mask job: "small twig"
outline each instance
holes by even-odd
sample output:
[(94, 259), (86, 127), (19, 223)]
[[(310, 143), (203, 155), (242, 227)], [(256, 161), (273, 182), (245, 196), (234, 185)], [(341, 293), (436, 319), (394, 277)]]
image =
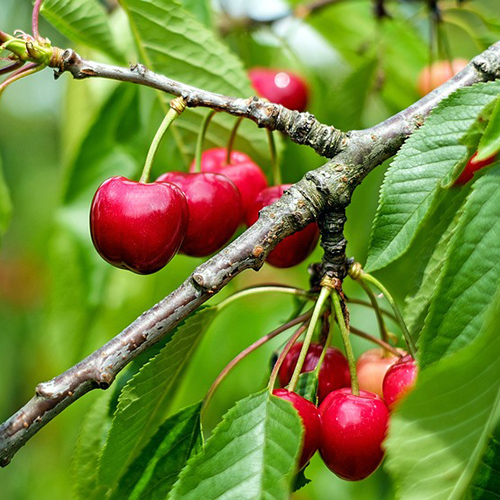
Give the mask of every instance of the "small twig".
[(402, 354), (394, 347), (388, 343), (384, 341), (378, 337), (371, 335), (351, 325), (350, 328), (350, 332), (360, 337), (370, 341), (380, 346), (384, 349), (399, 357), (402, 357)]
[[(350, 303), (367, 307), (372, 308), (372, 304), (368, 301), (362, 300), (364, 299), (350, 298), (351, 297), (347, 298), (347, 302)], [(397, 319), (392, 312), (386, 309), (379, 307), (380, 312), (392, 320), (397, 323)]]

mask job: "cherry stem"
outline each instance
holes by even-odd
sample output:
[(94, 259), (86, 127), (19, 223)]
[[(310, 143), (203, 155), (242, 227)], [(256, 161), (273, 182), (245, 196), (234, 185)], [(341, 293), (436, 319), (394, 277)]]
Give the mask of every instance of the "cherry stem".
[(325, 341), (322, 352), (321, 353), (314, 371), (315, 376), (318, 377), (323, 362), (326, 355), (327, 350), (330, 344), (333, 329), (332, 326), (332, 321), (334, 321), (335, 315), (330, 315), (328, 334)]
[(373, 284), (376, 287), (383, 293), (390, 305), (393, 310), (404, 336), (407, 345), (410, 352), (414, 359), (416, 359), (416, 346), (412, 337), (405, 323), (401, 313), (393, 297), (388, 290), (384, 287), (382, 283), (378, 281), (375, 277), (361, 270), (359, 277), (360, 279)]
[(259, 339), (252, 344), (240, 353), (227, 364), (217, 377), (208, 391), (203, 401), (202, 415), (203, 415), (216, 390), (224, 379), (235, 366), (243, 359), (259, 347), (280, 334), (296, 325), (308, 320), (311, 316), (312, 310), (309, 311), (299, 316), (277, 328)]
[(159, 145), (165, 133), (173, 122), (184, 110), (186, 106), (186, 103), (182, 97), (174, 98), (170, 103), (170, 108), (157, 131), (150, 146), (139, 182), (142, 183), (148, 183), (153, 163), (158, 150)]
[(321, 313), (323, 306), (331, 293), (331, 289), (325, 286), (321, 288), (319, 296), (315, 305), (312, 317), (308, 327), (300, 353), (292, 376), (290, 382), (287, 387), (290, 391), (294, 391), (306, 357), (313, 335), (316, 325)]
[(376, 315), (381, 337), (385, 343), (389, 343), (389, 338), (387, 329), (384, 320), (383, 316), (380, 310), (378, 302), (374, 292), (361, 278), (358, 282), (368, 296), (373, 309)]
[(270, 377), (268, 385), (268, 389), (270, 393), (272, 393), (281, 367), (284, 361), (290, 350), (295, 343), (298, 339), (304, 332), (307, 328), (309, 323), (305, 323), (292, 335), (281, 352), (273, 367)]
[(226, 307), (234, 301), (239, 299), (243, 297), (261, 293), (276, 292), (298, 296), (310, 299), (312, 298), (310, 294), (305, 290), (289, 287), (282, 285), (271, 285), (269, 286), (262, 286), (247, 288), (235, 293), (224, 300), (223, 300), (216, 306), (219, 311)]
[[(346, 299), (349, 303), (363, 306), (372, 308), (372, 304), (369, 302), (361, 299), (353, 298), (350, 298)], [(395, 322), (397, 322), (397, 319), (395, 315), (391, 312), (383, 308), (379, 307), (380, 312)]]
[(332, 295), (332, 300), (336, 318), (340, 331), (344, 345), (346, 356), (348, 362), (351, 379), (351, 390), (354, 395), (359, 396), (359, 388), (356, 369), (356, 363), (350, 340), (349, 328), (347, 327), (342, 309), (341, 300), (337, 290)]
[(236, 121), (228, 141), (225, 162), (225, 164), (228, 165), (231, 163), (231, 154), (239, 127), (243, 121), (243, 117), (239, 117)]
[(0, 98), (4, 90), (11, 84), (27, 76), (33, 75), (43, 69), (45, 66), (34, 63), (30, 63), (15, 72), (0, 85)]
[(195, 154), (195, 172), (200, 174), (201, 170), (201, 160), (204, 141), (207, 129), (214, 115), (215, 115), (216, 111), (212, 110), (205, 116), (202, 122), (199, 133), (197, 139)]
[(383, 340), (379, 338), (369, 334), (355, 327), (350, 326), (350, 332), (360, 337), (370, 341), (380, 346), (385, 350), (399, 357), (403, 357), (403, 354), (394, 347), (388, 343), (384, 342)]
[(14, 71), (22, 67), (25, 63), (24, 61), (16, 61), (1, 68), (0, 69), (0, 75), (3, 75)]
[(274, 185), (278, 186), (282, 184), (282, 178), (280, 169), (277, 161), (276, 146), (274, 139), (273, 132), (269, 130), (265, 130), (267, 131), (270, 153), (273, 179)]
[(34, 6), (32, 14), (32, 29), (33, 37), (36, 39), (40, 38), (39, 37), (39, 14), (44, 0), (36, 0)]

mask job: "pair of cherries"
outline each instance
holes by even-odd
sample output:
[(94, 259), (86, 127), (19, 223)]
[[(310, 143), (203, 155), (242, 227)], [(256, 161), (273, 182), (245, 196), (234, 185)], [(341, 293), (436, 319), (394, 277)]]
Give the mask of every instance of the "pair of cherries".
[[(299, 468), (304, 467), (318, 448), (325, 464), (339, 477), (349, 480), (362, 480), (375, 471), (382, 461), (384, 454), (382, 443), (386, 435), (389, 419), (389, 411), (413, 386), (416, 375), (416, 366), (412, 356), (405, 356), (391, 366), (385, 375), (383, 387), (385, 402), (376, 394), (368, 391), (360, 390), (359, 395), (354, 395), (349, 387), (350, 381), (347, 361), (338, 349), (328, 348), (318, 376), (318, 392), (319, 408), (301, 396), (285, 389), (277, 389), (273, 392), (276, 396), (291, 402), (301, 418), (304, 432)], [(283, 387), (290, 381), (302, 344), (296, 344), (285, 359), (280, 371), (280, 383)], [(302, 371), (312, 371), (316, 365), (323, 347), (318, 344), (311, 344)]]

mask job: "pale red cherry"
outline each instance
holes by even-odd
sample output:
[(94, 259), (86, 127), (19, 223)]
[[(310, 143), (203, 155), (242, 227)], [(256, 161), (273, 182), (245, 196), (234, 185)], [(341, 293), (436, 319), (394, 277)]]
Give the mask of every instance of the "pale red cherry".
[(418, 78), (417, 88), (420, 96), (424, 96), (450, 79), (467, 65), (468, 61), (464, 59), (458, 58), (451, 61), (436, 61), (430, 65), (424, 67)]
[[(367, 351), (360, 355), (357, 361), (356, 366), (359, 388), (363, 390), (375, 393), (382, 398), (383, 394), (382, 384), (386, 373), (390, 367), (401, 358), (381, 348), (375, 348)], [(399, 349), (399, 352), (403, 355), (407, 354), (403, 350)]]

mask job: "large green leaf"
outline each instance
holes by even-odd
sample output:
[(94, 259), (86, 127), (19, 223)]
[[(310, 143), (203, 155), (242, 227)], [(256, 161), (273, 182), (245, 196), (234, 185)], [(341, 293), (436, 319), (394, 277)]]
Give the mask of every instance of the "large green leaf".
[(490, 437), (486, 451), (483, 456), (482, 461), (477, 470), (474, 477), (470, 488), (466, 497), (467, 500), (496, 500), (500, 499), (500, 440), (495, 437)]
[(156, 430), (163, 418), (181, 377), (195, 350), (204, 331), (208, 328), (216, 313), (216, 308), (206, 307), (193, 314), (175, 330), (171, 341), (128, 382), (120, 396), (119, 401), (102, 455), (99, 479), (101, 484), (111, 486), (119, 479), (143, 446), (145, 442)]
[(460, 208), (470, 190), (465, 189), (440, 189), (440, 199), (435, 208), (423, 224), (416, 241), (417, 245), (413, 245), (410, 257), (416, 267), (422, 266), (415, 292), (406, 298), (405, 319), (407, 325), (414, 339), (418, 337), (424, 325), (424, 321), (431, 301), (438, 284), (444, 268), (444, 263), (449, 256), (448, 252), (450, 240), (456, 230), (460, 214)]
[(121, 479), (118, 487), (109, 499), (121, 500), (125, 498), (132, 500), (144, 499), (155, 500), (165, 499), (191, 454), (201, 446), (202, 439), (200, 421), (201, 404), (197, 403), (180, 411), (165, 421), (144, 448), (141, 453), (134, 461)]
[(467, 147), (461, 143), (466, 138), (469, 131), (475, 126), (478, 115), (500, 93), (500, 82), (491, 82), (459, 90), (443, 101), (434, 111), (423, 126), (411, 136), (403, 146), (388, 170), (382, 187), (379, 206), (374, 223), (366, 267), (371, 271), (384, 267), (405, 253), (409, 247), (422, 223), (436, 201), (440, 185), (450, 178), (460, 161), (464, 162), (469, 153)]
[(113, 41), (113, 37), (110, 28), (108, 17), (102, 4), (97, 0), (45, 0), (42, 6), (41, 13), (52, 25), (71, 41), (77, 43), (81, 43), (105, 53), (122, 62), (124, 56), (119, 53)]
[[(250, 85), (242, 64), (215, 35), (201, 24), (175, 0), (121, 0), (122, 5), (128, 14), (137, 43), (140, 61), (152, 70), (188, 84), (221, 94), (246, 97), (256, 94)], [(201, 122), (206, 110), (200, 109), (189, 109), (176, 121), (174, 128), (177, 132), (178, 143), (189, 161), (193, 158), (196, 139)], [(251, 123), (243, 124), (236, 145), (252, 156), (254, 160), (261, 164), (268, 162), (269, 158), (266, 134)], [(235, 118), (220, 114), (216, 117), (210, 127), (206, 139), (206, 146), (225, 146), (231, 130), (235, 122)], [(172, 96), (163, 95), (165, 103)]]
[(448, 249), (448, 258), (444, 266), (442, 278), (434, 294), (425, 325), (420, 338), (420, 363), (424, 367), (438, 360), (442, 357), (467, 345), (479, 332), (484, 321), (487, 307), (491, 302), (500, 283), (500, 173), (498, 163), (493, 168), (474, 183), (472, 191), (463, 208), (463, 214)]
[(102, 498), (104, 491), (97, 486), (97, 474), (101, 450), (106, 438), (106, 434), (111, 423), (111, 417), (109, 413), (110, 400), (112, 395), (112, 391), (107, 391), (99, 397), (91, 407), (83, 424), (73, 458), (72, 469), (73, 475), (75, 479), (74, 486), (74, 491), (75, 497), (79, 500), (89, 500)]
[(169, 498), (173, 500), (236, 498), (241, 499), (288, 499), (291, 490), (301, 438), (302, 428), (298, 415), (290, 403), (273, 396), (267, 390), (240, 400), (233, 408), (228, 411), (207, 442), (203, 452), (193, 457), (182, 472)]
[(416, 388), (392, 416), (389, 437), (387, 441), (388, 457), (387, 466), (394, 478), (401, 498), (408, 500), (436, 499), (443, 500), (462, 499), (470, 487), (475, 471), (480, 464), (489, 434), (494, 426), (497, 415), (496, 409), (500, 396), (500, 337), (498, 333), (498, 319), (500, 312), (500, 300), (497, 296), (478, 337), (464, 349), (433, 365), (419, 373)]

